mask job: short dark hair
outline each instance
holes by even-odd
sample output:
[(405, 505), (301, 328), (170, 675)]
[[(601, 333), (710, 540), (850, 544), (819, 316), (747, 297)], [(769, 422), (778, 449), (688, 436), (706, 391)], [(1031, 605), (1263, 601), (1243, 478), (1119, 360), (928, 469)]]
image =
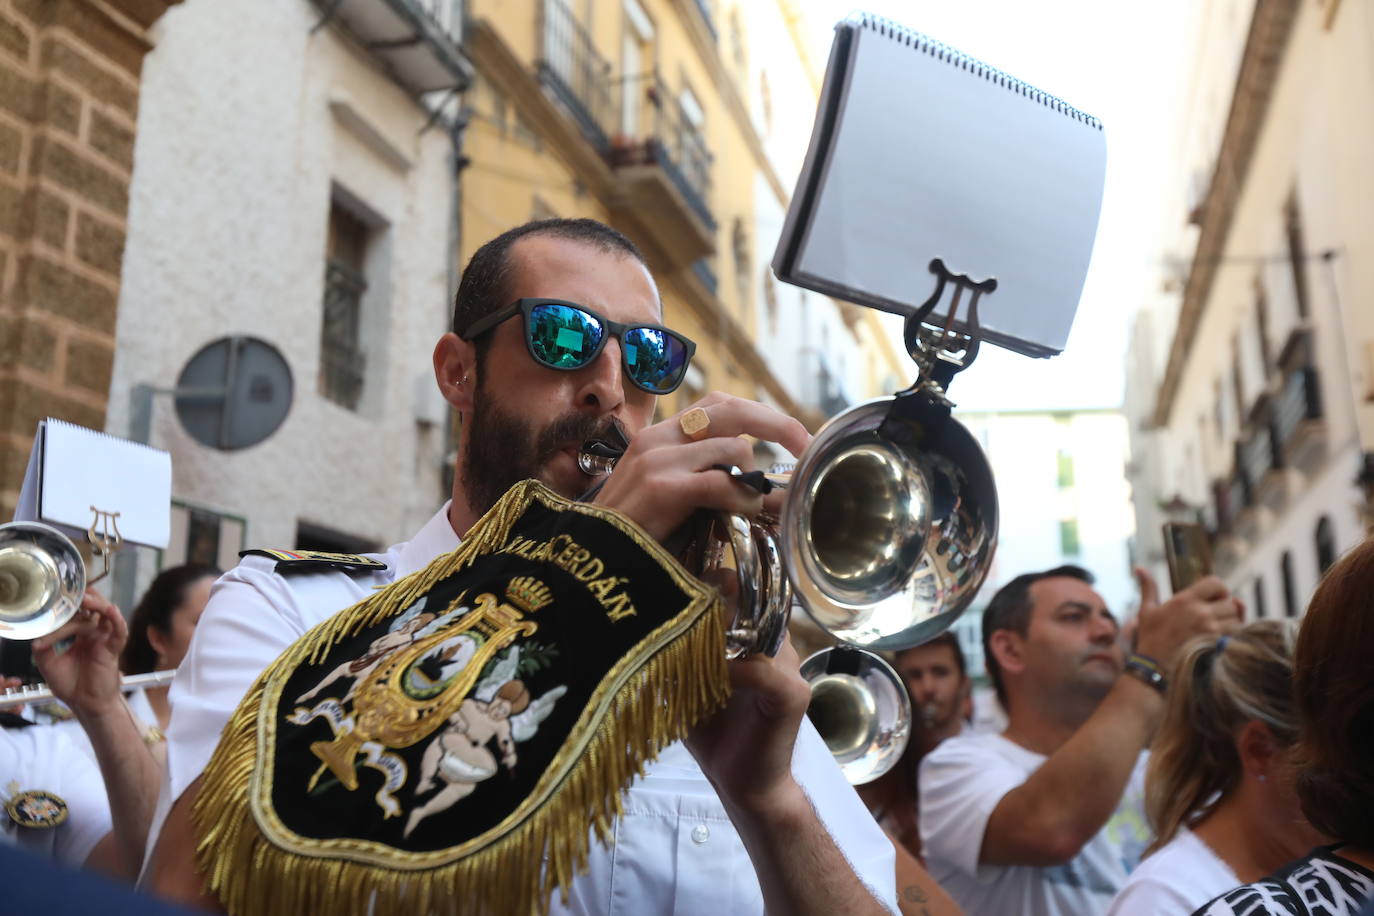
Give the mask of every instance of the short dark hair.
[[(605, 253), (620, 254), (647, 265), (643, 256), (634, 243), (616, 229), (591, 218), (566, 219), (554, 218), (527, 222), (504, 232), (482, 245), (473, 255), (464, 269), (455, 298), (452, 331), (460, 336), (478, 320), (510, 304), (514, 297), (510, 291), (511, 271), (509, 252), (515, 243), (528, 236), (543, 235), (584, 243)], [(479, 357), (485, 350), (482, 341), (477, 341)]]
[(917, 649), (942, 645), (949, 648), (954, 656), (961, 680), (967, 676), (967, 670), (966, 659), (957, 636), (953, 631), (946, 631), (931, 639), (918, 645), (899, 650), (895, 653), (895, 657), (898, 661), (904, 653)]
[(1044, 579), (1065, 577), (1079, 580), (1091, 585), (1096, 581), (1088, 570), (1075, 565), (1067, 564), (1043, 572), (1023, 574), (1012, 579), (996, 592), (984, 610), (982, 622), (982, 638), (986, 669), (1000, 703), (1007, 709), (1007, 696), (1000, 669), (990, 645), (991, 634), (999, 630), (1010, 630), (1023, 637), (1027, 634), (1033, 605), (1029, 590), (1035, 583)]
[(1314, 827), (1336, 840), (1363, 848), (1374, 844), (1374, 669), (1369, 660), (1374, 644), (1374, 538), (1368, 538), (1331, 567), (1318, 584), (1301, 625), (1293, 660), (1293, 683), (1298, 725), (1296, 793), (1304, 813)]
[(213, 566), (196, 562), (167, 568), (156, 576), (134, 610), (130, 619), (128, 641), (121, 655), (121, 668), (124, 674), (139, 674), (153, 671), (157, 662), (158, 654), (148, 637), (148, 628), (153, 627), (165, 633), (170, 631), (173, 613), (185, 600), (189, 587), (204, 578), (219, 578), (221, 571)]

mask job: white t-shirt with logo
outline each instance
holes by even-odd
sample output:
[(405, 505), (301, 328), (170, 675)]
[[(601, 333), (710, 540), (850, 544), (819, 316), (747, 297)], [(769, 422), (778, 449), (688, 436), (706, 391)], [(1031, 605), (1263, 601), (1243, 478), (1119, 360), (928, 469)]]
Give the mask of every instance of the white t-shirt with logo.
[(978, 863), (988, 820), (1003, 796), (1020, 785), (1048, 758), (1016, 745), (999, 734), (965, 734), (942, 743), (921, 761), (919, 773), (921, 838), (928, 871), (967, 914), (1023, 914), (1027, 916), (1077, 916), (1104, 913), (1152, 839), (1143, 814), (1144, 770), (1148, 755), (1142, 752), (1112, 819), (1066, 864), (1051, 867), (984, 865)]
[(1242, 883), (1230, 866), (1217, 856), (1207, 844), (1186, 828), (1180, 828), (1178, 834), (1168, 843), (1144, 859), (1114, 900), (1107, 916), (1130, 916), (1147, 913), (1153, 916), (1188, 916), (1205, 903)]

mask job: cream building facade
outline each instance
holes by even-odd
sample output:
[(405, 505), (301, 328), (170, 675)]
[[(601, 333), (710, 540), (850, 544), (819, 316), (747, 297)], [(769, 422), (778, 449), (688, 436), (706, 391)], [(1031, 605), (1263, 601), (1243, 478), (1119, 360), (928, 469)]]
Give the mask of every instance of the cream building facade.
[[(449, 322), (458, 230), (454, 97), (471, 79), (462, 49), (462, 5), (451, 0), (353, 0), (342, 4), (304, 0), (189, 0), (157, 23), (144, 71), (106, 430), (149, 441), (173, 454), (173, 540), (162, 557), (143, 557), (137, 578), (125, 571), (115, 591), (126, 607), (155, 569), (191, 558), (231, 566), (245, 545), (357, 550), (390, 544), (414, 532), (445, 498), (449, 411), (434, 391), (428, 353)], [(272, 401), (289, 403), (284, 421), (268, 438), (250, 445), (193, 437), (178, 411), (208, 404), (173, 392), (188, 387), (182, 371), (201, 349), (225, 338), (282, 355), (285, 376), (245, 364), (240, 417)]]
[(1161, 254), (1171, 269), (1136, 319), (1128, 367), (1127, 410), (1132, 422), (1132, 485), (1139, 522), (1138, 558), (1163, 573), (1160, 524), (1169, 519), (1202, 521), (1211, 535), (1217, 570), (1259, 616), (1299, 616), (1323, 570), (1369, 532), (1374, 481), (1374, 175), (1374, 6), (1351, 0), (1218, 0), (1197, 5), (1192, 77), (1180, 106), (1183, 138)]

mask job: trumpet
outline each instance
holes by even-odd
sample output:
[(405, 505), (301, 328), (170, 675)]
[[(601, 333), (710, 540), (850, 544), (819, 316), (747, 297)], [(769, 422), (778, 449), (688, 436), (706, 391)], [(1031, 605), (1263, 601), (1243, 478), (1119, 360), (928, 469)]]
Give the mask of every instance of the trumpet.
[[(698, 575), (723, 566), (726, 549), (733, 557), (739, 590), (733, 619), (727, 627), (726, 655), (775, 654), (784, 639), (794, 596), (806, 613), (841, 645), (837, 661), (808, 659), (806, 670), (813, 685), (814, 720), (848, 778), (856, 784), (876, 778), (901, 756), (912, 715), (909, 698), (899, 677), (874, 653), (854, 654), (861, 649), (895, 650), (923, 643), (947, 629), (967, 607), (988, 574), (996, 545), (998, 504), (990, 466), (975, 438), (955, 419), (939, 385), (919, 382), (909, 390), (853, 407), (826, 422), (791, 472), (764, 474), (769, 485), (788, 489), (780, 517), (753, 520), (727, 513), (700, 513), (692, 519), (686, 548), (676, 551), (688, 569)], [(610, 473), (625, 446), (594, 439), (584, 445), (578, 462), (587, 473)]]
[[(27, 704), (44, 702), (54, 699), (55, 695), (47, 685), (39, 683), (4, 690), (0, 695), (0, 711)], [(121, 677), (119, 690), (126, 691), (160, 686), (170, 682), (176, 673), (175, 668)]]
[(16, 522), (0, 525), (0, 639), (33, 640), (56, 631), (71, 619), (79, 609), (87, 581), (84, 561), (72, 541), (55, 528), (36, 522)]

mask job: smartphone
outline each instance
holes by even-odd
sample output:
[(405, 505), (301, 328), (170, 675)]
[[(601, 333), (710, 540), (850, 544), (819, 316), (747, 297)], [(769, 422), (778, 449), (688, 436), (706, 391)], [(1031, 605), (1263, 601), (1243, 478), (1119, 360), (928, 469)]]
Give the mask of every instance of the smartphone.
[(1206, 533), (1201, 525), (1193, 523), (1164, 523), (1163, 528), (1164, 545), (1173, 593), (1186, 588), (1198, 580), (1212, 573), (1213, 569), (1209, 541)]

